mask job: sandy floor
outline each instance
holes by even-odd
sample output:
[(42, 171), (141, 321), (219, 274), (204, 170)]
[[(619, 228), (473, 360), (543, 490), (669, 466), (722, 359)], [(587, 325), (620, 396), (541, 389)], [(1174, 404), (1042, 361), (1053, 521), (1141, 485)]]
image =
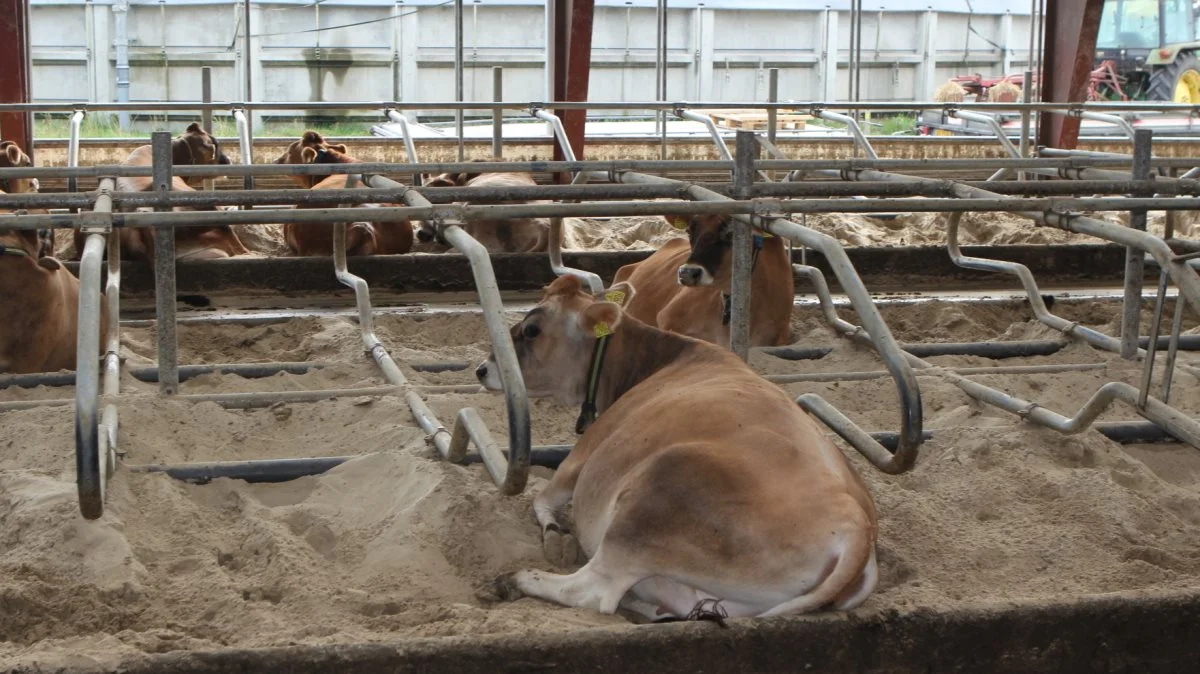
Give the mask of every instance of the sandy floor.
[[(599, 626), (633, 629), (625, 619), (550, 606), (530, 599), (489, 608), (475, 600), (475, 587), (502, 572), (525, 566), (545, 566), (529, 501), (548, 473), (539, 469), (525, 496), (502, 498), (479, 469), (436, 462), (402, 400), (387, 396), (245, 411), (159, 400), (153, 386), (125, 377), (121, 402), (121, 450), (130, 464), (330, 455), (363, 455), (326, 474), (275, 486), (226, 481), (195, 487), (158, 475), (118, 473), (111, 486), (106, 517), (85, 523), (76, 512), (70, 407), (11, 412), (0, 415), (0, 632), (0, 665), (110, 663), (137, 652), (378, 640), (487, 632), (534, 633)], [(917, 469), (901, 477), (883, 476), (850, 452), (867, 477), (881, 513), (882, 584), (863, 610), (1074, 596), (1132, 589), (1200, 587), (1200, 454), (1181, 445), (1119, 446), (1092, 432), (1069, 438), (1019, 423), (1010, 415), (980, 406), (935, 375), (921, 378), (927, 427), (944, 431), (923, 447)], [(328, 316), (255, 327), (192, 325), (180, 328), (181, 363), (305, 360), (328, 364), (307, 374), (249, 380), (227, 375), (207, 375), (184, 384), (184, 393), (355, 387), (382, 384), (349, 319)], [(934, 302), (884, 307), (885, 315), (900, 340), (1031, 339), (1053, 337), (1020, 307)], [(487, 351), (486, 329), (477, 314), (381, 315), (376, 328), (398, 361), (478, 361)], [(1071, 414), (1106, 380), (1137, 381), (1137, 368), (1085, 346), (1071, 346), (1052, 356), (993, 363), (1106, 363), (1105, 369), (1040, 377), (986, 376), (979, 380)], [(797, 342), (836, 349), (819, 361), (790, 362), (758, 355), (753, 364), (764, 373), (878, 370), (881, 364), (871, 353), (836, 340), (812, 306), (801, 306), (792, 321)], [(788, 385), (789, 392), (819, 392), (869, 430), (896, 430), (898, 415), (893, 385), (882, 380)], [(504, 443), (504, 403), (498, 394), (427, 395), (444, 424), (464, 405), (475, 406)], [(570, 443), (576, 411), (542, 399), (533, 405), (534, 443)], [(1112, 332), (1118, 324), (1114, 305), (1061, 303), (1055, 308), (1069, 318)], [(126, 329), (122, 339), (128, 367), (150, 364), (155, 349), (153, 329)], [(1173, 403), (1192, 414), (1200, 413), (1200, 381), (1178, 374)], [(472, 383), (470, 370), (437, 374), (407, 372), (417, 383)], [(0, 400), (70, 396), (70, 389), (0, 390)], [(933, 360), (944, 366), (990, 365), (984, 358), (944, 357)], [(1130, 408), (1113, 408), (1103, 419), (1136, 419)]]
[[(475, 588), (503, 571), (545, 565), (529, 503), (549, 473), (537, 468), (525, 496), (502, 498), (480, 469), (439, 463), (400, 398), (357, 398), (244, 411), (158, 399), (154, 387), (126, 376), (122, 383), (120, 451), (136, 464), (361, 454), (330, 473), (281, 485), (252, 485), (226, 480), (195, 487), (159, 475), (119, 472), (110, 487), (107, 515), (99, 522), (85, 522), (76, 514), (71, 406), (0, 413), (0, 665), (111, 663), (137, 652), (358, 641), (495, 632), (532, 634), (599, 626), (632, 629), (626, 619), (555, 607), (530, 599), (489, 607), (475, 600)], [(900, 477), (884, 476), (848, 450), (868, 480), (881, 512), (881, 585), (862, 610), (1077, 596), (1122, 590), (1200, 586), (1200, 453), (1177, 444), (1121, 447), (1093, 431), (1069, 438), (1020, 423), (1012, 415), (978, 405), (940, 376), (921, 377), (926, 427), (943, 431), (924, 446), (916, 470)], [(308, 361), (326, 365), (309, 373), (252, 380), (211, 374), (186, 382), (183, 393), (351, 388), (385, 383), (361, 348), (356, 325), (349, 318), (323, 317), (259, 326), (184, 325), (179, 329), (181, 363)], [(934, 303), (886, 305), (884, 315), (901, 341), (940, 341), (1047, 339), (1055, 336), (1019, 305)], [(1033, 377), (989, 375), (977, 380), (1072, 415), (1105, 381), (1138, 382), (1139, 369), (1109, 354), (1075, 344), (1051, 356), (995, 362), (973, 357), (934, 358), (942, 367), (1099, 362), (1103, 369)], [(421, 313), (379, 316), (376, 328), (398, 362), (479, 361), (489, 349), (485, 326), (477, 314)], [(809, 217), (806, 223), (850, 245), (912, 245), (945, 243), (944, 215), (908, 214), (888, 221), (841, 214)], [(764, 374), (881, 370), (877, 357), (836, 338), (810, 304), (796, 310), (792, 336), (801, 345), (835, 347), (819, 361), (789, 362), (757, 354), (752, 363)], [(789, 384), (790, 393), (818, 392), (868, 430), (896, 430), (899, 418), (894, 386), (880, 380)], [(650, 249), (679, 234), (659, 218), (568, 219), (565, 249)], [(961, 242), (1000, 244), (1094, 241), (997, 213), (966, 216)], [(445, 425), (463, 405), (476, 407), (503, 444), (505, 403), (500, 395), (469, 393), (425, 396)], [(534, 444), (572, 443), (576, 411), (542, 399), (533, 403)], [(1118, 326), (1115, 304), (1057, 304), (1055, 311), (1113, 335)], [(121, 339), (127, 368), (153, 364), (154, 330), (126, 328)], [(259, 255), (284, 255), (277, 226), (241, 227), (242, 239)], [(1192, 415), (1200, 413), (1200, 381), (1180, 371), (1172, 403)], [(0, 401), (71, 397), (72, 389), (0, 389)], [(425, 384), (474, 384), (471, 370), (428, 375), (404, 369), (413, 381)], [(1103, 415), (1105, 421), (1137, 418), (1132, 409), (1117, 406)], [(1200, 224), (1184, 219), (1179, 235), (1200, 237)], [(69, 245), (60, 233), (60, 252), (69, 257)]]

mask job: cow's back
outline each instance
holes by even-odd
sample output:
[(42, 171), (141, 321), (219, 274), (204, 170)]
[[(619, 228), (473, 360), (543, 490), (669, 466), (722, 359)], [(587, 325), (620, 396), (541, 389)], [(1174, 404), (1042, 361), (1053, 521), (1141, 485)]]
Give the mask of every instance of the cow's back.
[[(55, 269), (45, 269), (32, 258), (4, 258), (0, 263), (0, 295), (11, 298), (7, 305), (5, 330), (0, 330), (0, 371), (19, 373), (44, 372), (76, 368), (76, 353), (79, 280), (61, 264)], [(103, 343), (106, 324), (102, 295), (100, 343)]]
[[(685, 356), (632, 388), (599, 416), (572, 451), (587, 457), (573, 493), (576, 521), (600, 523), (618, 498), (633, 498), (627, 491), (633, 483), (652, 473), (657, 490), (665, 492), (698, 482), (695, 473), (710, 468), (712, 474), (699, 479), (711, 493), (696, 492), (695, 499), (720, 499), (723, 492), (771, 494), (776, 499), (789, 498), (782, 491), (804, 491), (805, 483), (829, 485), (836, 491), (848, 492), (874, 518), (874, 506), (860, 478), (816, 423), (778, 387), (753, 373), (730, 352), (703, 348), (700, 357)], [(593, 553), (598, 540), (588, 540), (589, 532), (580, 529), (580, 541), (586, 552)], [(796, 483), (781, 487), (780, 477)], [(815, 493), (798, 498), (819, 497)]]
[(657, 325), (657, 315), (684, 287), (678, 283), (678, 269), (686, 260), (691, 249), (686, 239), (673, 239), (645, 260), (622, 267), (614, 275), (614, 283), (629, 282), (637, 291), (624, 308), (625, 312), (641, 321), (650, 325)]
[[(512, 219), (486, 219), (476, 220), (465, 223), (464, 229), (491, 252), (544, 252), (548, 249), (549, 235), (549, 221), (543, 218), (516, 218)], [(530, 173), (484, 173), (466, 180), (465, 186), (471, 187), (488, 188), (521, 187), (537, 185)], [(500, 203), (495, 199), (472, 199), (469, 203)], [(505, 203), (531, 203), (529, 202), (513, 201)]]

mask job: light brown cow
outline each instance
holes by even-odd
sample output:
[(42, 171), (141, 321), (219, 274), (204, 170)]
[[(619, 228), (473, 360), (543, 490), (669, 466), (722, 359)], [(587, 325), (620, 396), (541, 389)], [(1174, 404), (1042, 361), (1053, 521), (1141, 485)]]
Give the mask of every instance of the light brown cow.
[[(309, 148), (315, 151), (324, 150), (334, 150), (346, 155), (347, 150), (345, 144), (330, 144), (317, 132), (309, 130), (304, 133), (300, 140), (292, 142), (278, 158), (273, 161), (274, 164), (302, 164), (311, 162), (304, 160), (303, 149)], [(288, 177), (299, 186), (306, 189), (312, 188), (329, 176), (292, 175)]]
[[(0, 232), (0, 298), (4, 298), (4, 318), (0, 330), (0, 373), (30, 373), (74, 369), (76, 365), (77, 319), (79, 291), (79, 280), (54, 257), (39, 257), (38, 235), (30, 230)], [(103, 344), (106, 325), (102, 294), (100, 343)]]
[[(465, 223), (463, 229), (492, 252), (546, 252), (549, 240), (549, 221), (543, 218), (520, 218), (516, 219), (494, 219), (476, 220)], [(454, 187), (503, 188), (537, 185), (531, 174), (517, 172), (495, 173), (463, 173), (446, 173), (436, 176), (426, 177), (423, 182), (424, 187)], [(501, 203), (545, 203), (539, 202), (506, 201), (495, 199), (481, 199), (468, 202), (474, 204)], [(432, 229), (423, 225), (417, 236), (423, 241), (431, 241), (434, 236)], [(477, 161), (505, 161), (502, 159), (474, 160)]]
[[(33, 163), (31, 158), (13, 141), (3, 140), (0, 144), (0, 168), (9, 168), (32, 167)], [(35, 178), (0, 178), (0, 192), (11, 194), (32, 193), (39, 191), (39, 181)], [(37, 253), (38, 257), (54, 254), (55, 242), (55, 231), (51, 229), (37, 231), (38, 246)], [(26, 209), (29, 214), (47, 214), (45, 209)]]
[[(346, 235), (347, 255), (387, 255), (408, 253), (413, 245), (413, 227), (407, 219), (402, 221), (356, 222), (348, 224)], [(289, 223), (284, 225), (285, 243), (293, 254), (301, 256), (332, 256), (333, 223)], [(299, 156), (304, 163), (361, 163), (333, 146), (317, 147), (305, 145), (299, 149)], [(347, 186), (348, 175), (328, 175), (311, 187), (315, 190), (332, 189), (342, 189)], [(363, 204), (364, 208), (392, 204)], [(302, 205), (298, 208), (319, 208)]]
[[(626, 312), (642, 321), (664, 329), (729, 347), (730, 342), (729, 327), (729, 297), (732, 275), (732, 224), (727, 216), (668, 217), (673, 226), (688, 229), (689, 240), (672, 240), (645, 260), (619, 268), (613, 282), (627, 281), (639, 289), (638, 295), (626, 307)], [(782, 239), (755, 232), (751, 294), (750, 339), (751, 346), (774, 346), (789, 343), (794, 281), (787, 251)]]
[[(232, 229), (228, 225), (213, 227), (179, 227), (175, 229), (177, 259), (217, 259), (250, 253)], [(220, 148), (219, 142), (198, 124), (194, 123), (172, 142), (172, 165), (207, 165), (230, 164), (230, 160)], [(155, 236), (152, 228), (132, 228), (119, 230), (123, 255), (129, 258), (153, 261)], [(149, 177), (117, 178), (116, 191), (152, 191), (153, 179)], [(152, 145), (144, 145), (135, 149), (121, 165), (127, 166), (152, 166)], [(172, 190), (186, 192), (195, 191), (192, 185), (202, 183), (202, 178), (185, 179), (175, 176), (172, 181)], [(74, 238), (77, 255), (81, 255), (86, 236), (76, 230)], [(203, 210), (216, 210), (211, 207), (186, 208), (177, 206), (174, 211)]]
[[(539, 304), (511, 331), (528, 394), (584, 407), (581, 422), (589, 420), (589, 402), (598, 415), (533, 504), (549, 558), (567, 542), (557, 513), (573, 501), (574, 536), (589, 561), (575, 573), (561, 575), (530, 569), (496, 578), (490, 589), (504, 600), (529, 595), (565, 605), (613, 613), (619, 605), (653, 620), (701, 614), (748, 617), (856, 607), (873, 591), (879, 576), (875, 557), (876, 511), (864, 483), (814, 420), (777, 387), (763, 379), (727, 349), (649, 326), (621, 310), (620, 301), (637, 299), (633, 285), (618, 283), (598, 299), (584, 292), (577, 278), (564, 275), (550, 285)], [(502, 389), (494, 355), (477, 368), (477, 376), (488, 390)]]

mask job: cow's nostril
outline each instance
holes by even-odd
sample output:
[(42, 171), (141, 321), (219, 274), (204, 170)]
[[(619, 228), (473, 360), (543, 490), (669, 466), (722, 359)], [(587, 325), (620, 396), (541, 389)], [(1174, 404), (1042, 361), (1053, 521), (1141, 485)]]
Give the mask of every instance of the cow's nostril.
[(486, 363), (482, 363), (476, 368), (475, 372), (478, 379), (482, 380), (486, 378), (488, 372), (488, 368)]
[(678, 277), (681, 284), (688, 285), (694, 285), (698, 283), (702, 276), (702, 271), (700, 268), (692, 266), (679, 267), (678, 273)]

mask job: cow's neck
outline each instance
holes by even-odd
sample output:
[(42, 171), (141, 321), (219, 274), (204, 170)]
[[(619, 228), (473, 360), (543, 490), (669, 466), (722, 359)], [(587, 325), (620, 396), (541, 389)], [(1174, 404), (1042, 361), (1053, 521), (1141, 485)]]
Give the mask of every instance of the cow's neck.
[[(651, 327), (626, 315), (615, 332), (608, 339), (602, 364), (598, 371), (595, 387), (595, 413), (600, 414), (631, 389), (663, 368), (671, 364), (697, 346), (696, 342), (678, 335)], [(587, 362), (589, 385), (595, 356)], [(583, 423), (576, 429), (581, 432), (587, 424)]]

